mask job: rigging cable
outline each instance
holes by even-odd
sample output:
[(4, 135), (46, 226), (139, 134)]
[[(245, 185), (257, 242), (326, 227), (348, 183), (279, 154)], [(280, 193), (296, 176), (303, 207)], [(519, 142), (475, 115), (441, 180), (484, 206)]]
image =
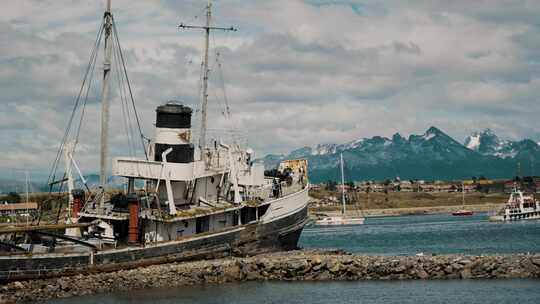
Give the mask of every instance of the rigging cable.
[(118, 59), (117, 49), (114, 47), (115, 45), (113, 44), (113, 51), (112, 53), (113, 57), (113, 61), (115, 64), (116, 73), (114, 73), (116, 77), (117, 82), (120, 93), (120, 97), (121, 105), (120, 105), (122, 113), (122, 119), (124, 130), (128, 143), (128, 150), (130, 156), (134, 156), (132, 142), (131, 137), (130, 126), (129, 128), (130, 123), (128, 120), (128, 116), (126, 111), (130, 110), (128, 108), (127, 101), (125, 100), (123, 83), (121, 77), (120, 71), (120, 67), (117, 59)]
[(111, 17), (113, 26), (114, 36), (117, 44), (119, 53), (123, 68), (123, 70), (128, 88), (131, 101), (137, 124), (138, 130), (140, 134), (141, 142), (145, 157), (148, 161), (148, 154), (146, 150), (145, 143), (145, 139), (147, 139), (143, 134), (138, 113), (136, 109), (134, 100), (130, 83), (124, 58), (122, 49), (120, 43), (116, 25), (115, 19)]
[(83, 78), (83, 82), (81, 86), (73, 108), (65, 131), (63, 136), (49, 175), (48, 180), (50, 186), (49, 189), (49, 193), (52, 192), (52, 183), (56, 178), (56, 173), (60, 158), (66, 142), (69, 136), (74, 117), (75, 117), (80, 102), (81, 96), (86, 84), (91, 68), (92, 63), (95, 62), (94, 56), (95, 57), (100, 44), (100, 38), (104, 28), (104, 24), (102, 23), (97, 35), (91, 54), (88, 65)]

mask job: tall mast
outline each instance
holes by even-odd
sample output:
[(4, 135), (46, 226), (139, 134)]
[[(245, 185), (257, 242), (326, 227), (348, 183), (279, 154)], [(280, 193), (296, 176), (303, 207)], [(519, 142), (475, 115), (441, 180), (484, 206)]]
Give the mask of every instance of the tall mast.
[(208, 81), (209, 73), (208, 62), (209, 42), (210, 30), (234, 31), (238, 30), (232, 27), (227, 28), (219, 27), (211, 27), (211, 10), (212, 4), (210, 0), (209, 0), (206, 9), (206, 26), (199, 26), (185, 25), (182, 23), (177, 27), (187, 29), (201, 29), (205, 30), (204, 58), (203, 61), (203, 78), (202, 99), (201, 116), (201, 120), (199, 142), (199, 146), (203, 149), (206, 145), (207, 117), (208, 89)]
[(342, 214), (345, 215), (345, 210), (346, 206), (345, 199), (345, 194), (344, 175), (344, 170), (343, 159), (343, 155), (344, 154), (340, 153), (340, 157), (341, 173), (342, 199)]
[(204, 70), (203, 75), (203, 85), (201, 115), (201, 122), (200, 131), (199, 146), (203, 149), (206, 145), (207, 116), (208, 89), (208, 78), (209, 74), (208, 63), (209, 41), (210, 30), (211, 16), (211, 4), (210, 0), (209, 0), (207, 6), (206, 23), (205, 34), (204, 57), (203, 66)]
[[(107, 169), (108, 147), (108, 134), (109, 112), (109, 99), (110, 81), (112, 40), (111, 42), (112, 26), (111, 0), (107, 0), (106, 10), (104, 14), (104, 32), (105, 36), (104, 41), (104, 53), (103, 82), (101, 98), (102, 107), (101, 120), (101, 144), (100, 167), (100, 184), (104, 189), (107, 179)], [(103, 203), (103, 198), (100, 202)]]

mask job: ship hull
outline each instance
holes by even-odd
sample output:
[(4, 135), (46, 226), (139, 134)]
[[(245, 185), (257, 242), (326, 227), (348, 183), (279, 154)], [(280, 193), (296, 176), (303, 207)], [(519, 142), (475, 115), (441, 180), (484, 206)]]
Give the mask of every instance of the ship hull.
[(240, 256), (253, 255), (268, 252), (298, 249), (298, 241), (304, 226), (308, 221), (307, 207), (308, 197), (307, 188), (278, 200), (271, 205), (293, 206), (288, 212), (283, 213), (283, 208), (275, 208), (278, 212), (273, 212), (274, 206), (270, 207), (266, 215), (257, 222), (232, 227), (226, 230), (178, 241), (174, 241), (151, 245), (79, 254), (44, 254), (4, 256), (0, 257), (0, 281), (8, 281), (100, 272), (119, 270), (164, 263), (217, 258), (236, 255)]
[(506, 215), (498, 215), (490, 216), (489, 219), (490, 221), (499, 222), (509, 222), (513, 221), (532, 220), (539, 220), (540, 218), (540, 211), (531, 211), (533, 212), (512, 213), (514, 214)]

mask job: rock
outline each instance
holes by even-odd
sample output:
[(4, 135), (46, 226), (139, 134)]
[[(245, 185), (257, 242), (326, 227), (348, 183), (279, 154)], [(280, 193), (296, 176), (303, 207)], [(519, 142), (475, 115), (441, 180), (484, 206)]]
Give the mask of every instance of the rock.
[(417, 274), (418, 278), (421, 279), (427, 279), (429, 278), (429, 274), (424, 270), (420, 270)]
[(463, 268), (463, 265), (459, 263), (453, 263), (452, 265), (451, 263), (451, 267), (456, 270), (459, 270)]
[(341, 265), (340, 263), (336, 261), (336, 262), (330, 265), (327, 265), (329, 272), (335, 274), (339, 273), (341, 269)]
[(406, 271), (407, 267), (404, 265), (400, 265), (396, 267), (395, 267), (393, 272), (396, 273), (401, 273), (405, 271)]
[(25, 287), (25, 286), (22, 282), (18, 281), (17, 281), (13, 283), (13, 288), (16, 290), (24, 289)]
[(225, 268), (223, 271), (223, 275), (225, 278), (226, 279), (231, 281), (234, 280), (240, 279), (241, 274), (241, 270), (239, 266), (235, 264)]
[(14, 299), (25, 301), (43, 301), (54, 298), (84, 295), (115, 290), (121, 291), (151, 287), (168, 288), (179, 286), (206, 283), (218, 283), (247, 280), (252, 281), (275, 280), (297, 281), (308, 280), (375, 280), (431, 279), (514, 278), (540, 277), (540, 255), (479, 256), (475, 257), (447, 256), (405, 257), (347, 255), (321, 251), (294, 251), (283, 253), (274, 253), (245, 258), (226, 258), (204, 261), (166, 264), (108, 273), (100, 273), (30, 281), (14, 282), (0, 287), (0, 294), (9, 300)]
[(261, 278), (261, 276), (259, 272), (255, 271), (252, 271), (248, 272), (245, 278), (246, 280), (251, 281), (257, 280)]
[(462, 270), (461, 269), (460, 276), (463, 279), (468, 279), (472, 278), (472, 274), (470, 269), (468, 268), (466, 268)]
[(287, 267), (292, 270), (305, 270), (307, 267), (308, 269), (309, 263), (304, 259), (295, 259), (286, 262), (286, 267)]

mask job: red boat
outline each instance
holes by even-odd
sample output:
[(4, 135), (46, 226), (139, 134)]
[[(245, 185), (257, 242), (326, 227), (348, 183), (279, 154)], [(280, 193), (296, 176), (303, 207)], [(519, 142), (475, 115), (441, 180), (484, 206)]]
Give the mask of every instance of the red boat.
[(469, 216), (473, 215), (473, 211), (464, 209), (463, 209), (456, 211), (451, 214), (454, 216)]

